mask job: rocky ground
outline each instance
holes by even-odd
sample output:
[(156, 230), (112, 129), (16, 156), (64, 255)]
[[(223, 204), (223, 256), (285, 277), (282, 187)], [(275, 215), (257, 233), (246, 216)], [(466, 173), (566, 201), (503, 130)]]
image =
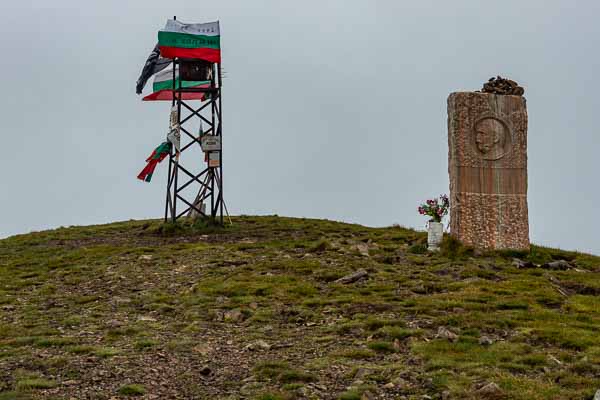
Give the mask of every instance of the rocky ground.
[(198, 226), (164, 225), (156, 221), (132, 221), (99, 226), (64, 228), (0, 240), (0, 399), (118, 399), (130, 397), (160, 399), (591, 399), (600, 386), (600, 257), (537, 247), (528, 253), (507, 252), (475, 255), (447, 237), (440, 254), (425, 253), (425, 234), (399, 227), (371, 228), (328, 221), (272, 217), (238, 217), (225, 229)]

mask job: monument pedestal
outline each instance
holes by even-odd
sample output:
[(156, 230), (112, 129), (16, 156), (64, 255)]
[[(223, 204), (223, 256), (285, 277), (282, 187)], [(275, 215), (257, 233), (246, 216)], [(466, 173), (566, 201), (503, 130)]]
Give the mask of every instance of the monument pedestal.
[(527, 195), (527, 121), (526, 100), (523, 96), (502, 95), (474, 92), (455, 92), (448, 97), (448, 126), (450, 193), (450, 233), (465, 244), (481, 250), (506, 249), (530, 249)]

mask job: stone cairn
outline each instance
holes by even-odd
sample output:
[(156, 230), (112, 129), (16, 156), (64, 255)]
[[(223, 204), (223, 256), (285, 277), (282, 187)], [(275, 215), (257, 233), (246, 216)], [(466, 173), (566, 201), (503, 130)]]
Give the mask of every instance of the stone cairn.
[(480, 92), (456, 92), (449, 95), (448, 102), (448, 128), (450, 195), (450, 226), (451, 234), (467, 245), (480, 250), (507, 249), (529, 249), (529, 234), (527, 195), (527, 111), (523, 88), (513, 81), (499, 77), (488, 80)]
[(522, 96), (524, 93), (524, 88), (518, 85), (515, 81), (497, 76), (489, 79), (483, 86), (480, 92), (487, 93), (503, 95), (511, 95)]

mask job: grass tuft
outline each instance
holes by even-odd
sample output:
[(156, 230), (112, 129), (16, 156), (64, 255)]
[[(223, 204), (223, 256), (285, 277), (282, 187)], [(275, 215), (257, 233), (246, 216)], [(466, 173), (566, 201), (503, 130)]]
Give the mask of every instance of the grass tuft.
[(127, 396), (138, 396), (143, 395), (147, 392), (144, 386), (139, 384), (126, 384), (128, 385), (121, 386), (118, 391), (119, 394)]

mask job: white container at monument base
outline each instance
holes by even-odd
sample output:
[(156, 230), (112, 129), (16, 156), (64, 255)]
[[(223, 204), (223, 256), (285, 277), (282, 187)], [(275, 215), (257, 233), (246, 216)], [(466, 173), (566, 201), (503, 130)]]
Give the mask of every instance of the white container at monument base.
[(443, 225), (441, 222), (429, 221), (428, 226), (428, 250), (433, 251), (438, 251), (443, 238)]

